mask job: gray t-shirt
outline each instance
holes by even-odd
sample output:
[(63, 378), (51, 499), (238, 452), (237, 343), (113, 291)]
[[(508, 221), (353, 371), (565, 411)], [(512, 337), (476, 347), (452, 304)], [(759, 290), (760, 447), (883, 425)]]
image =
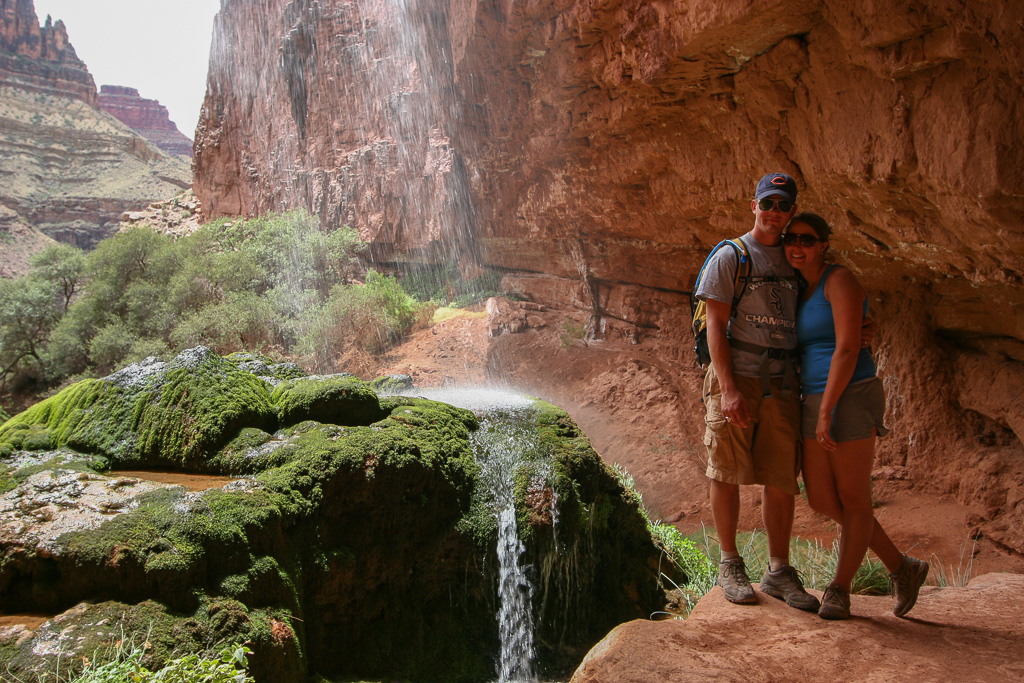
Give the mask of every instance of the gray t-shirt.
[[(795, 324), (798, 294), (794, 270), (785, 259), (783, 246), (771, 247), (763, 245), (749, 233), (742, 238), (752, 259), (750, 281), (737, 309), (736, 316), (730, 320), (728, 330), (731, 337), (758, 345), (791, 350), (797, 347)], [(695, 295), (700, 299), (711, 299), (731, 305), (734, 295), (734, 281), (738, 263), (736, 250), (726, 244), (712, 256), (703, 275)], [(760, 373), (759, 355), (732, 347), (732, 369), (737, 375), (757, 377)], [(769, 368), (772, 375), (783, 375), (785, 362), (772, 359)]]

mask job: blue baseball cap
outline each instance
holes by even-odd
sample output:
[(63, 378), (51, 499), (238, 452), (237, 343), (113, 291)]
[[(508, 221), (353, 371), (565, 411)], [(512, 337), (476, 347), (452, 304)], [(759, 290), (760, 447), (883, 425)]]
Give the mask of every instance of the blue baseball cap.
[(797, 187), (794, 179), (789, 175), (782, 173), (771, 173), (762, 177), (758, 183), (754, 199), (756, 200), (775, 195), (779, 195), (795, 203), (797, 198)]

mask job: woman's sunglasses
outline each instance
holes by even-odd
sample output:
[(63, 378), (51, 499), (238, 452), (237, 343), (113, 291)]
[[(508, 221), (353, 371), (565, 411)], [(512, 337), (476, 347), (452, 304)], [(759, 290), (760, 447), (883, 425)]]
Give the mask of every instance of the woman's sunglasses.
[(783, 199), (761, 198), (763, 199), (758, 200), (757, 205), (761, 211), (771, 211), (773, 207), (777, 207), (777, 210), (783, 213), (788, 213), (793, 207), (793, 202)]
[(802, 247), (808, 248), (824, 240), (821, 240), (815, 236), (807, 234), (788, 233), (782, 236), (782, 241), (785, 246), (792, 246), (798, 244)]

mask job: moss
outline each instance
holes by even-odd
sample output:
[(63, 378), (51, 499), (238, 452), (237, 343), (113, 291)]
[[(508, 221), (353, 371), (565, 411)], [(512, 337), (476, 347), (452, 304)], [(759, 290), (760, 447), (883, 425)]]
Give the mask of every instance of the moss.
[(52, 432), (41, 425), (32, 425), (29, 429), (20, 431), (22, 438), (21, 448), (30, 451), (46, 451), (54, 448)]
[(86, 595), (102, 591), (102, 586), (116, 579), (120, 596), (133, 599), (156, 598), (180, 610), (192, 609), (196, 600), (195, 589), (223, 577), (248, 570), (251, 554), (282, 520), (280, 496), (264, 490), (238, 492), (211, 489), (200, 495), (188, 494), (178, 489), (161, 489), (139, 496), (137, 509), (117, 516), (94, 530), (69, 533), (60, 538), (65, 564), (76, 566), (76, 571), (61, 585), (54, 588), (53, 602), (74, 600), (75, 594)]
[(370, 384), (376, 391), (383, 392), (395, 392), (408, 391), (414, 388), (412, 379), (409, 375), (395, 374), (375, 378)]
[(288, 362), (276, 362), (264, 355), (247, 352), (235, 352), (226, 357), (227, 360), (237, 365), (240, 369), (258, 376), (282, 380), (296, 379), (308, 376), (298, 365)]
[(0, 463), (0, 496), (15, 488), (16, 488), (19, 482), (15, 479), (13, 470), (8, 466)]
[[(178, 648), (200, 651), (230, 637), (248, 639), (256, 651), (252, 665), (259, 681), (302, 679), (309, 658), (322, 673), (333, 671), (418, 680), (473, 681), (491, 677), (497, 643), (493, 500), (484, 495), (474, 444), (487, 425), (468, 411), (421, 398), (378, 398), (370, 385), (346, 376), (286, 380), (272, 389), (246, 365), (267, 360), (248, 356), (223, 359), (195, 349), (169, 364), (139, 365), (132, 372), (77, 384), (0, 427), (0, 443), (20, 450), (31, 439), (105, 455), (122, 463), (173, 464), (182, 468), (252, 474), (225, 488), (193, 493), (170, 487), (138, 496), (135, 508), (112, 517), (96, 529), (65, 534), (54, 553), (12, 555), (0, 586), (0, 603), (11, 609), (63, 609), (79, 601), (115, 596), (125, 602), (109, 624), (152, 622), (153, 663)], [(613, 625), (644, 613), (655, 602), (645, 561), (653, 547), (637, 508), (565, 412), (540, 402), (526, 420), (533, 425), (523, 462), (514, 475), (520, 532), (539, 579), (536, 620), (543, 664), (560, 673)], [(104, 462), (66, 452), (51, 458), (45, 452), (17, 472), (0, 469), (0, 481), (17, 481), (43, 468), (95, 468)], [(555, 539), (551, 492), (557, 493), (559, 520)]]
[[(288, 438), (289, 460), (258, 474), (256, 487), (246, 490), (211, 489), (199, 495), (166, 488), (139, 496), (137, 508), (113, 518), (94, 531), (69, 533), (61, 538), (65, 563), (75, 565), (75, 579), (52, 587), (52, 606), (92, 593), (116, 576), (120, 594), (137, 599), (156, 597), (180, 610), (192, 609), (196, 599), (194, 587), (226, 585), (231, 595), (259, 604), (272, 604), (298, 610), (297, 566), (282, 564), (272, 572), (251, 558), (263, 557), (262, 563), (281, 562), (289, 543), (284, 530), (315, 514), (338, 487), (372, 479), (381, 468), (391, 471), (415, 465), (417, 471), (435, 470), (467, 499), (476, 467), (468, 447), (468, 425), (476, 422), (471, 413), (442, 404), (416, 399), (396, 408), (396, 414), (370, 427), (343, 428), (312, 423)], [(316, 549), (311, 545), (307, 550), (312, 557)]]
[[(0, 657), (11, 680), (56, 680), (69, 680), (80, 671), (85, 657), (100, 663), (112, 661), (118, 653), (142, 649), (145, 653), (141, 663), (151, 670), (157, 670), (173, 659), (188, 653), (215, 654), (225, 643), (247, 642), (254, 651), (253, 660), (260, 660), (259, 681), (304, 680), (305, 666), (294, 639), (281, 638), (274, 622), (284, 622), (287, 612), (254, 610), (235, 600), (220, 598), (203, 601), (196, 609), (185, 613), (173, 611), (155, 601), (147, 600), (134, 604), (117, 601), (104, 601), (80, 604), (38, 630), (36, 639), (8, 640), (0, 644)], [(35, 642), (51, 642), (59, 640), (59, 653), (49, 646), (33, 653)]]
[(0, 428), (0, 444), (7, 443), (17, 448), (29, 437), (25, 432), (48, 430), (50, 435), (49, 447), (68, 447), (80, 452), (106, 454), (116, 465), (187, 467), (200, 470), (208, 469), (203, 461), (222, 447), (244, 426), (273, 429), (276, 421), (269, 399), (266, 383), (203, 348), (199, 347), (183, 353), (160, 371), (129, 373), (134, 365), (106, 379), (81, 381), (14, 417)]
[(270, 434), (258, 428), (244, 428), (238, 434), (211, 462), (211, 466), (218, 471), (226, 474), (239, 475), (256, 473), (279, 466), (288, 460), (294, 452), (294, 448), (289, 448), (285, 442), (276, 439)]
[(382, 419), (386, 414), (381, 408), (376, 394), (369, 385), (352, 376), (332, 376), (291, 380), (278, 384), (271, 396), (280, 423), (286, 426), (309, 420), (323, 423), (341, 425), (367, 425)]
[(106, 469), (107, 462), (103, 459), (89, 458), (72, 452), (56, 453), (41, 463), (25, 465), (11, 472), (10, 478), (18, 485), (37, 473), (45, 471), (56, 471), (60, 470), (92, 474), (98, 474)]

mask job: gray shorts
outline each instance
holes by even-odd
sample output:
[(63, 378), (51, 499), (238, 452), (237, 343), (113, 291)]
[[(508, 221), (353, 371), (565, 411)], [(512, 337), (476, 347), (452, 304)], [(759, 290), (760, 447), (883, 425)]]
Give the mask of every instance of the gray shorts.
[[(884, 426), (885, 396), (881, 380), (876, 377), (855, 384), (849, 385), (841, 396), (833, 412), (831, 431), (832, 438), (837, 442), (844, 442), (865, 439), (875, 435), (884, 436), (890, 431)], [(802, 397), (801, 433), (804, 438), (816, 439), (817, 418), (823, 396), (823, 392)]]

